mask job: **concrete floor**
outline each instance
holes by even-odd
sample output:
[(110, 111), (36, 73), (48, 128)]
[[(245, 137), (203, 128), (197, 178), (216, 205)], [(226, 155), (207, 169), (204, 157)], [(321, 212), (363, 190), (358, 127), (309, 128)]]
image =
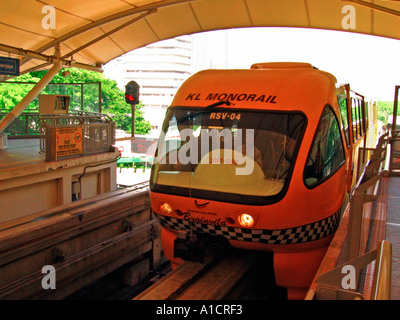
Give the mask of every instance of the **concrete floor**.
[(388, 187), (387, 219), (386, 230), (386, 239), (391, 242), (392, 246), (392, 285), (391, 296), (392, 300), (400, 300), (400, 177), (390, 177)]

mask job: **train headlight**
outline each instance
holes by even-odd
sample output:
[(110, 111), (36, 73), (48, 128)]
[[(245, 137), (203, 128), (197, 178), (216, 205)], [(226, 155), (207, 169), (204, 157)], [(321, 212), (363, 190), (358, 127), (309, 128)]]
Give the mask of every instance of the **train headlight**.
[(172, 211), (172, 207), (167, 203), (165, 202), (161, 204), (160, 207), (161, 211), (166, 214), (171, 214), (173, 210)]
[(249, 228), (253, 226), (254, 224), (254, 219), (250, 214), (244, 213), (242, 214), (240, 214), (238, 218), (239, 223), (241, 226)]

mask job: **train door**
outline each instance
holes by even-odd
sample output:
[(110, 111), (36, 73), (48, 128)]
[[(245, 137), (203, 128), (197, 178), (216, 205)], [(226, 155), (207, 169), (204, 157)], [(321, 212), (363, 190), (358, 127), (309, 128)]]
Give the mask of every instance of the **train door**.
[(347, 185), (347, 191), (350, 192), (357, 182), (358, 167), (359, 161), (363, 161), (359, 157), (360, 148), (366, 148), (366, 142), (365, 137), (368, 130), (368, 123), (366, 120), (368, 116), (366, 109), (366, 106), (364, 96), (358, 94), (351, 90), (349, 85), (347, 83), (346, 85), (339, 87), (337, 91), (339, 107), (340, 109), (342, 121), (342, 128), (344, 132), (348, 152), (347, 167), (348, 176)]
[(348, 90), (347, 96), (348, 96), (349, 105), (348, 105), (350, 120), (349, 122), (351, 126), (350, 132), (351, 142), (350, 140), (351, 148), (351, 176), (348, 187), (350, 187), (350, 191), (354, 187), (357, 182), (358, 176), (358, 168), (362, 168), (362, 159), (359, 159), (360, 153), (360, 148), (365, 148), (365, 139), (367, 127), (365, 121), (366, 114), (365, 113), (365, 103), (364, 96), (358, 94), (352, 90)]
[(345, 139), (345, 143), (347, 150), (348, 156), (346, 162), (346, 171), (348, 172), (347, 179), (347, 190), (349, 193), (351, 189), (352, 173), (353, 149), (353, 142), (352, 144), (353, 138), (352, 125), (351, 109), (349, 99), (349, 84), (344, 86), (340, 86), (337, 91), (338, 102), (341, 115), (341, 119), (342, 129), (344, 133)]

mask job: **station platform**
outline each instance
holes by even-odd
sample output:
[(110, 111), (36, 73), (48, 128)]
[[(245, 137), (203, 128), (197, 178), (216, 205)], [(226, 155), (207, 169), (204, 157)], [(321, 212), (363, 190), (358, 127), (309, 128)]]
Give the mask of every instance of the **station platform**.
[(0, 150), (0, 170), (16, 166), (20, 166), (26, 164), (32, 164), (32, 162), (42, 162), (46, 159), (44, 153), (40, 153), (40, 139), (9, 139), (8, 142), (8, 148), (6, 149)]
[(46, 161), (46, 155), (41, 151), (39, 138), (33, 139), (8, 139), (8, 148), (0, 150), (0, 223), (9, 221), (73, 202), (79, 199), (85, 199), (117, 189), (116, 180), (116, 159), (121, 153), (115, 149), (110, 151), (78, 156), (62, 159), (58, 161)]
[(79, 156), (74, 158), (66, 159), (55, 161), (46, 161), (45, 157), (45, 153), (41, 151), (39, 138), (33, 138), (29, 139), (8, 139), (8, 148), (0, 150), (0, 181), (6, 177), (17, 177), (26, 173), (28, 170), (30, 174), (60, 169), (60, 166), (64, 168), (70, 166), (97, 161), (102, 161), (110, 159), (115, 159), (120, 155), (119, 151), (111, 152), (100, 152), (96, 154)]
[(392, 275), (391, 298), (393, 300), (400, 300), (400, 177), (390, 177), (388, 180), (387, 219), (386, 224), (386, 238), (392, 245)]
[[(17, 139), (9, 141), (9, 148), (4, 150), (0, 150), (0, 191), (4, 192), (13, 187), (17, 190), (27, 190), (22, 188), (23, 183), (16, 185), (11, 185), (12, 181), (21, 180), (25, 181), (31, 175), (36, 177), (36, 175), (42, 173), (44, 177), (59, 171), (60, 163), (45, 163), (44, 155), (39, 152), (39, 140), (31, 139)], [(386, 213), (385, 234), (385, 239), (391, 243), (392, 247), (392, 271), (391, 300), (400, 300), (400, 176), (389, 176), (381, 190), (385, 195), (384, 205)], [(126, 187), (134, 185), (140, 182), (149, 182), (151, 169), (139, 170), (135, 173), (133, 168), (118, 168), (115, 166), (106, 169), (115, 175), (117, 184)], [(79, 167), (76, 158), (73, 163), (66, 164), (63, 171), (69, 167), (77, 167), (76, 171), (69, 173), (70, 178), (66, 179), (70, 185), (73, 177), (80, 176), (84, 171), (85, 166), (95, 160), (100, 161), (101, 165), (107, 158), (116, 160), (116, 154), (110, 154), (108, 155), (103, 155), (104, 159), (97, 159), (100, 155), (84, 160), (83, 158), (79, 159), (80, 165)], [(56, 189), (67, 190), (67, 185), (63, 186), (60, 182), (62, 176), (60, 175), (52, 178), (57, 181), (57, 184), (49, 184), (43, 191)], [(35, 177), (31, 182), (33, 190), (37, 191), (38, 186), (43, 187), (45, 179), (38, 180)], [(6, 199), (12, 197), (5, 194), (1, 199), (1, 203), (10, 205)], [(25, 192), (23, 196), (14, 192), (11, 196), (19, 195), (22, 198), (29, 198)], [(33, 194), (30, 207), (34, 202), (33, 197), (37, 197), (37, 193), (29, 192), (29, 194)], [(22, 173), (29, 167), (31, 172)], [(60, 198), (60, 194), (55, 193), (56, 198)], [(44, 200), (40, 201), (35, 201), (39, 203), (44, 203)], [(99, 186), (96, 185), (94, 189), (98, 190)], [(114, 180), (109, 177), (105, 180)], [(96, 173), (96, 177), (100, 174), (101, 173)], [(98, 181), (103, 181), (101, 177)], [(16, 203), (20, 207), (23, 205)], [(33, 167), (37, 169), (32, 171)], [(1, 214), (4, 208), (0, 210)]]

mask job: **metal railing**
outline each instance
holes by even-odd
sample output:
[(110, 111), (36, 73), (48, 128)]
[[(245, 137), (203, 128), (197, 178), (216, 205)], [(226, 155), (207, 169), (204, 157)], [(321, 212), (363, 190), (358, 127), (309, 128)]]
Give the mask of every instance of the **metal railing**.
[[(10, 137), (18, 138), (22, 138), (39, 137), (41, 133), (40, 130), (39, 113), (34, 111), (27, 111), (29, 112), (24, 112), (6, 129), (5, 133), (10, 135)], [(0, 109), (0, 119), (6, 116), (10, 110)]]
[(390, 128), (391, 135), (389, 140), (391, 148), (390, 153), (390, 158), (389, 169), (392, 176), (400, 176), (400, 132), (397, 127), (397, 122), (398, 106), (399, 98), (400, 86), (395, 86), (395, 92), (393, 108), (392, 123), (388, 123), (388, 128)]
[[(71, 98), (70, 110), (83, 110), (81, 111), (89, 110), (98, 112), (102, 112), (102, 85), (100, 81), (96, 82), (74, 83), (48, 83), (46, 87), (42, 90), (42, 94), (68, 94)], [(4, 86), (8, 86), (9, 90), (13, 91), (13, 87), (18, 87), (20, 91), (24, 92), (26, 95), (38, 82), (9, 81), (0, 81), (0, 87)], [(38, 98), (35, 98), (30, 105), (30, 109), (37, 109), (38, 105)], [(3, 105), (6, 109), (7, 105)]]
[(380, 245), (379, 249), (377, 250), (376, 265), (376, 270), (374, 278), (374, 282), (372, 298), (374, 300), (390, 300), (391, 296), (391, 281), (392, 259), (392, 247), (390, 242), (385, 240)]
[(46, 153), (46, 161), (56, 161), (65, 158), (92, 154), (111, 151), (115, 142), (115, 122), (107, 115), (96, 113), (78, 112), (62, 115), (44, 115), (40, 116), (40, 126), (42, 134), (40, 144), (41, 152)]
[[(379, 182), (383, 176), (388, 176), (388, 170), (383, 170), (385, 162), (388, 139), (388, 133), (386, 133), (379, 138), (376, 148), (368, 148), (370, 152), (372, 149), (372, 154), (363, 171), (363, 173), (354, 189), (350, 202), (350, 208), (348, 232), (348, 238), (346, 256), (347, 260), (353, 259), (363, 253), (361, 248), (365, 249), (367, 239), (363, 236), (368, 235), (369, 231), (369, 217), (364, 217), (364, 206), (366, 203), (375, 201), (377, 198)], [(364, 152), (367, 148), (359, 148), (364, 150)]]
[[(380, 299), (390, 300), (391, 278), (391, 260), (392, 258), (390, 241), (382, 240), (376, 249), (366, 253), (368, 237), (370, 231), (371, 217), (365, 212), (371, 210), (364, 210), (367, 203), (375, 201), (377, 199), (379, 183), (382, 178), (389, 176), (388, 164), (387, 160), (390, 156), (389, 133), (386, 133), (380, 137), (376, 148), (365, 148), (361, 152), (367, 151), (372, 153), (354, 190), (351, 198), (347, 234), (346, 248), (344, 261), (346, 262), (319, 276), (315, 282), (315, 291), (312, 298), (320, 300), (361, 300), (365, 298), (363, 294), (357, 291), (356, 288), (360, 288), (360, 278), (361, 270), (372, 263), (374, 264), (373, 292), (370, 299), (382, 300)], [(354, 274), (357, 278), (355, 287), (343, 289), (344, 270), (350, 270), (347, 268), (354, 270)]]
[(390, 147), (390, 155), (389, 170), (391, 175), (394, 176), (400, 176), (400, 131), (396, 130), (391, 130), (391, 134), (389, 139)]
[[(109, 115), (95, 112), (81, 111), (82, 110), (75, 111), (71, 111), (66, 115), (43, 115), (39, 114), (38, 110), (29, 110), (22, 113), (9, 127), (5, 132), (11, 136), (9, 137), (20, 138), (39, 137), (44, 134), (43, 126), (51, 124), (58, 125), (64, 124), (67, 125), (80, 125), (86, 123), (104, 122), (105, 121), (109, 122), (113, 120)], [(1, 119), (8, 114), (10, 110), (6, 109), (0, 109), (0, 119)]]
[(364, 300), (364, 295), (354, 289), (347, 289), (339, 288), (339, 284), (342, 284), (344, 277), (344, 270), (349, 270), (349, 265), (354, 271), (354, 275), (359, 274), (364, 267), (375, 262), (375, 271), (373, 281), (373, 293), (371, 297), (372, 300), (390, 300), (391, 296), (391, 267), (392, 251), (390, 242), (383, 240), (380, 244), (377, 249), (355, 258), (319, 276), (316, 282), (316, 290), (314, 298), (318, 300)]

